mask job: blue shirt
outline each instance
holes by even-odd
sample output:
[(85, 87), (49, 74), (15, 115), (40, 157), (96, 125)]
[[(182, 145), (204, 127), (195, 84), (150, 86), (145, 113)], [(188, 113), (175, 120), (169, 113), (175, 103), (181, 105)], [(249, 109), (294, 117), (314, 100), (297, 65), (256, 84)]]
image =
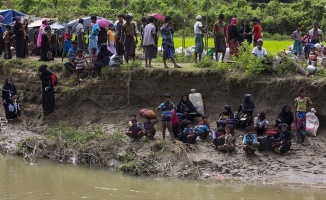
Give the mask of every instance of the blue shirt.
[(173, 103), (171, 102), (169, 102), (167, 103), (164, 102), (160, 104), (159, 108), (162, 110), (162, 114), (166, 117), (172, 117), (172, 112), (175, 107)]
[(250, 136), (247, 134), (245, 134), (243, 140), (243, 144), (250, 145), (256, 144), (257, 143), (257, 139), (255, 134), (251, 134)]
[(165, 40), (172, 41), (172, 28), (169, 26), (163, 26), (161, 27), (161, 31), (162, 39)]
[(70, 60), (74, 60), (76, 57), (77, 53), (79, 49), (80, 48), (73, 49), (75, 48), (70, 48), (68, 51), (68, 58), (69, 56)]
[(187, 133), (189, 136), (189, 134), (193, 134), (194, 133), (194, 129), (193, 128), (189, 128), (185, 127), (183, 131), (183, 133)]
[(98, 28), (99, 30), (99, 27), (97, 23), (95, 23), (92, 28), (91, 35), (90, 33), (90, 38), (94, 39), (95, 38), (98, 36), (99, 32)]

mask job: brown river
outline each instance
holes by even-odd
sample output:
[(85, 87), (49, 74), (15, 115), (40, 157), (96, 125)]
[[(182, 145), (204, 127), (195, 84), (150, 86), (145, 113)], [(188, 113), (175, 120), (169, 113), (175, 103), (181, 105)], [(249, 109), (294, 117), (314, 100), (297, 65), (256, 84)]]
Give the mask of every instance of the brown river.
[(278, 199), (283, 200), (326, 200), (326, 192), (321, 189), (315, 189), (304, 186), (279, 186), (259, 184), (245, 184), (240, 182), (230, 181), (215, 181), (211, 180), (203, 181), (192, 181), (158, 178), (143, 178), (124, 175), (120, 173), (99, 169), (91, 169), (86, 167), (74, 166), (64, 164), (60, 164), (46, 160), (41, 160), (36, 164), (32, 164), (23, 162), (22, 158), (16, 157), (4, 156), (0, 154), (0, 200), (8, 200), (12, 199), (23, 200), (78, 200), (76, 199), (109, 200), (145, 200), (158, 199), (175, 200), (179, 199), (192, 200), (213, 200), (217, 199), (222, 200), (274, 200)]

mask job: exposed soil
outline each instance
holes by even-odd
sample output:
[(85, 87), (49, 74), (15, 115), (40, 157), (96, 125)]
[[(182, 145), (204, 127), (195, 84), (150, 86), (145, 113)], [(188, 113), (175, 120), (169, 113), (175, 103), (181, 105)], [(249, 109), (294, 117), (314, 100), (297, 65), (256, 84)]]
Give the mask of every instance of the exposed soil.
[[(249, 93), (253, 94), (256, 107), (255, 112), (265, 111), (270, 122), (274, 121), (281, 108), (286, 104), (293, 105), (293, 101), (300, 86), (306, 87), (317, 111), (322, 126), (326, 118), (326, 108), (325, 104), (326, 90), (326, 81), (299, 77), (278, 78), (262, 77), (255, 79), (247, 79), (239, 80), (235, 78), (225, 77), (217, 71), (205, 70), (198, 72), (185, 72), (174, 70), (153, 69), (155, 70), (138, 69), (131, 72), (117, 70), (113, 70), (106, 74), (106, 79), (85, 81), (80, 86), (68, 86), (68, 79), (63, 79), (61, 84), (56, 88), (56, 111), (50, 116), (43, 117), (40, 102), (41, 92), (40, 83), (34, 72), (11, 71), (11, 74), (22, 99), (23, 116), (19, 121), (12, 123), (1, 122), (2, 126), (0, 134), (0, 148), (4, 151), (16, 152), (16, 143), (27, 137), (33, 137), (42, 138), (48, 128), (54, 125), (60, 120), (66, 121), (77, 127), (98, 125), (110, 133), (119, 128), (124, 128), (129, 118), (130, 113), (136, 113), (142, 108), (156, 108), (162, 100), (162, 95), (168, 91), (172, 96), (172, 101), (177, 105), (182, 94), (189, 93), (190, 89), (195, 88), (202, 94), (205, 106), (205, 110), (210, 116), (210, 121), (215, 128), (214, 123), (224, 104), (230, 104), (234, 110), (240, 105), (244, 94)], [(310, 145), (302, 146), (293, 141), (291, 155), (281, 156), (271, 152), (259, 152), (254, 155), (245, 156), (240, 147), (243, 130), (236, 130), (237, 144), (236, 151), (229, 155), (214, 150), (211, 141), (199, 141), (192, 150), (188, 150), (182, 143), (172, 144), (168, 139), (162, 142), (160, 132), (156, 135), (154, 141), (144, 140), (133, 142), (127, 138), (123, 144), (118, 144), (101, 162), (101, 166), (113, 168), (136, 175), (222, 179), (236, 179), (246, 181), (269, 183), (300, 183), (318, 186), (325, 185), (326, 181), (326, 151), (324, 147), (326, 140), (325, 127), (321, 127), (316, 138), (309, 138)], [(126, 156), (129, 160), (126, 164)]]

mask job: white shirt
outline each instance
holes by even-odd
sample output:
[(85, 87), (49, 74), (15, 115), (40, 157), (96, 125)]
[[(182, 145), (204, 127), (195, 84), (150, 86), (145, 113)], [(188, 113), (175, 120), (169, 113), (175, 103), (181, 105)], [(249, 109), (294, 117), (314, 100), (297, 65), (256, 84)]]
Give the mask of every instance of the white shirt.
[(202, 24), (200, 21), (197, 21), (194, 25), (194, 33), (197, 34), (202, 34), (202, 32), (200, 28), (202, 28), (203, 25)]
[(267, 54), (267, 53), (266, 49), (262, 47), (261, 51), (260, 49), (259, 51), (258, 47), (255, 47), (252, 51), (252, 53), (256, 55), (257, 57), (266, 56)]
[(153, 34), (156, 34), (156, 28), (153, 23), (148, 23), (150, 24), (146, 25), (143, 31), (143, 45), (146, 46), (155, 45), (154, 41)]
[[(310, 30), (309, 31), (309, 36), (311, 36), (312, 37), (314, 32), (314, 28)], [(317, 34), (320, 35), (322, 35), (322, 31), (318, 28), (317, 30)]]

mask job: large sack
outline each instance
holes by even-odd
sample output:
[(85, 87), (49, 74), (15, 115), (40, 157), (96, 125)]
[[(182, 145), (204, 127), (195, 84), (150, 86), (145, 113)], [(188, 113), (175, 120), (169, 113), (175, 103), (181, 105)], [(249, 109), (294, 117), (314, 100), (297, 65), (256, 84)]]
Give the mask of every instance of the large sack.
[(152, 119), (156, 119), (156, 115), (154, 111), (153, 110), (145, 109), (141, 109), (139, 114), (140, 116), (140, 117), (152, 120)]
[(309, 136), (317, 137), (316, 136), (319, 126), (319, 120), (315, 114), (315, 109), (311, 108), (312, 112), (308, 112), (306, 115), (306, 131)]

